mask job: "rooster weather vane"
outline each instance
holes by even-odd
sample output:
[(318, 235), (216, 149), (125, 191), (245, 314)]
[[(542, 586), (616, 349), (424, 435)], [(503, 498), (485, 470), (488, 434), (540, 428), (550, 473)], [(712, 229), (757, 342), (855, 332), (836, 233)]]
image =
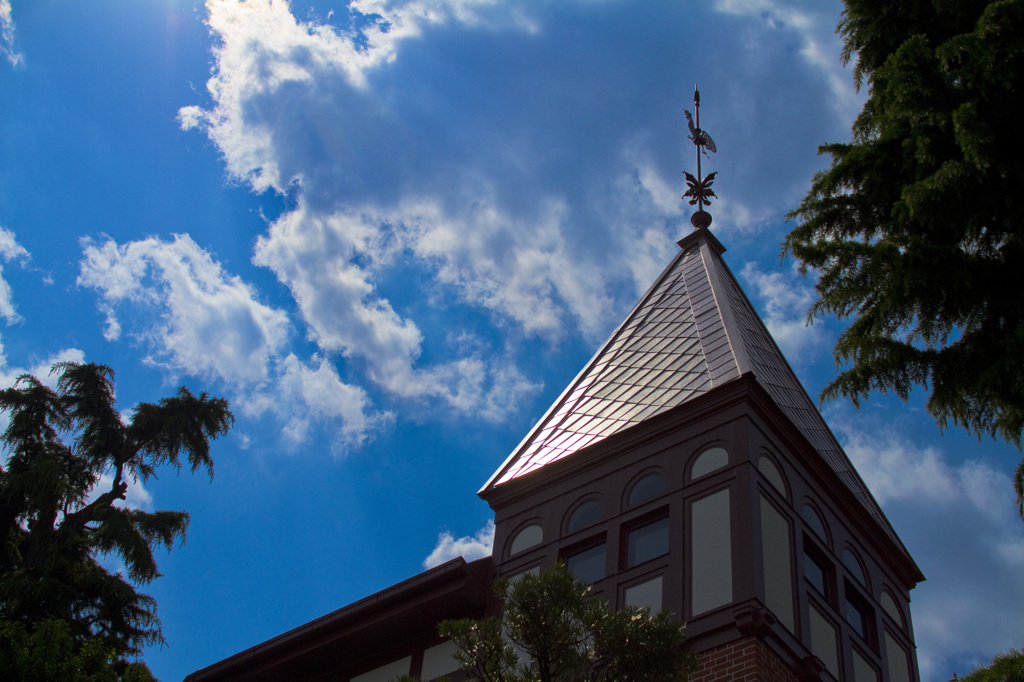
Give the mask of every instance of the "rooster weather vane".
[(689, 138), (695, 145), (697, 149), (697, 177), (684, 171), (688, 187), (682, 198), (689, 199), (689, 205), (698, 205), (698, 210), (691, 218), (691, 224), (696, 228), (707, 228), (711, 223), (711, 215), (704, 210), (704, 206), (710, 203), (711, 197), (718, 198), (711, 187), (718, 172), (713, 172), (704, 177), (701, 173), (701, 154), (709, 159), (708, 152), (716, 153), (717, 149), (714, 142), (709, 134), (700, 128), (699, 108), (700, 104), (700, 97), (699, 90), (695, 87), (694, 97), (695, 117), (688, 110), (684, 110), (689, 125)]

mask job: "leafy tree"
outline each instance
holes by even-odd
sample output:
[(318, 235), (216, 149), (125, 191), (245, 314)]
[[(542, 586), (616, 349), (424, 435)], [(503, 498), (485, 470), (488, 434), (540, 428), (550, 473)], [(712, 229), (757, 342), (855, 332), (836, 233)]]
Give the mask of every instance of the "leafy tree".
[(998, 655), (993, 658), (992, 663), (988, 666), (976, 668), (970, 675), (960, 678), (964, 682), (1024, 682), (1024, 652), (1012, 649), (1007, 653)]
[[(821, 393), (824, 400), (845, 396), (857, 404), (875, 391), (892, 392), (904, 400), (916, 385), (930, 390), (927, 407), (942, 428), (950, 423), (1021, 446), (1024, 418), (1024, 158), (1012, 150), (1012, 140), (1020, 137), (1020, 113), (1024, 108), (1024, 0), (906, 0), (847, 0), (838, 29), (844, 40), (843, 60), (855, 60), (854, 76), (858, 89), (866, 80), (869, 96), (853, 127), (853, 142), (825, 144), (818, 151), (831, 156), (831, 167), (816, 174), (809, 193), (789, 217), (800, 222), (786, 237), (782, 251), (819, 273), (818, 298), (809, 313), (809, 320), (832, 314), (852, 321), (836, 342), (834, 356), (842, 371)], [(1024, 516), (1024, 459), (1014, 473), (1019, 512)]]
[[(174, 396), (136, 406), (126, 424), (115, 409), (113, 371), (104, 365), (69, 363), (55, 364), (50, 373), (58, 376), (55, 391), (30, 375), (20, 376), (14, 386), (0, 391), (0, 408), (10, 419), (1, 439), (8, 458), (0, 471), (0, 622), (7, 641), (26, 640), (28, 648), (74, 644), (68, 659), (116, 661), (118, 670), (139, 673), (122, 659), (140, 654), (143, 646), (163, 641), (153, 598), (134, 589), (159, 576), (152, 549), (159, 544), (170, 550), (176, 542), (184, 542), (189, 519), (187, 512), (167, 511), (147, 512), (114, 504), (126, 498), (128, 479), (146, 481), (164, 464), (180, 470), (184, 456), (193, 472), (202, 467), (213, 476), (209, 441), (225, 434), (234, 420), (224, 399), (192, 394), (182, 386)], [(108, 572), (98, 560), (107, 553), (121, 557), (128, 577)], [(18, 662), (8, 657), (3, 664), (13, 666)]]
[(572, 576), (562, 563), (540, 575), (524, 574), (512, 584), (506, 580), (499, 581), (497, 590), (504, 607), (503, 618), (467, 619), (443, 622), (439, 628), (442, 635), (454, 641), (460, 651), (455, 655), (470, 679), (485, 682), (685, 682), (693, 668), (695, 657), (684, 650), (684, 626), (671, 618), (667, 609), (652, 617), (647, 609), (612, 610), (603, 599), (592, 596), (588, 587)]

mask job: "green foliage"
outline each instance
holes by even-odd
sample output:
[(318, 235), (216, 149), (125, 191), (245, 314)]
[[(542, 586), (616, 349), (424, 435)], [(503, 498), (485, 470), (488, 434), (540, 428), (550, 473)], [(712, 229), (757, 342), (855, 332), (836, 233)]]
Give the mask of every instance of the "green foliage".
[(971, 674), (960, 679), (964, 682), (1024, 682), (1024, 652), (1012, 649), (1007, 653), (995, 656), (989, 666), (977, 668)]
[(588, 586), (575, 579), (561, 563), (541, 575), (524, 574), (512, 584), (507, 581), (500, 582), (497, 589), (504, 606), (503, 619), (445, 621), (440, 627), (441, 635), (453, 640), (459, 648), (457, 659), (471, 679), (486, 682), (680, 682), (688, 678), (695, 661), (693, 655), (684, 651), (684, 626), (672, 619), (666, 610), (652, 617), (647, 609), (613, 610), (602, 600), (591, 595)]
[[(162, 546), (169, 550), (185, 539), (189, 518), (186, 512), (160, 511), (152, 513), (116, 505), (127, 497), (128, 479), (146, 481), (162, 464), (181, 469), (183, 456), (193, 472), (202, 466), (212, 475), (209, 441), (227, 433), (233, 418), (224, 399), (193, 395), (185, 388), (155, 404), (139, 404), (126, 425), (115, 408), (113, 370), (97, 364), (59, 363), (51, 371), (58, 376), (54, 391), (32, 376), (23, 374), (13, 387), (0, 391), (0, 408), (10, 419), (1, 439), (7, 458), (0, 470), (0, 623), (5, 641), (22, 643), (9, 652), (52, 652), (46, 656), (62, 669), (91, 671), (101, 661), (122, 677), (108, 679), (148, 679), (122, 659), (140, 654), (144, 645), (162, 642), (155, 601), (134, 588), (159, 576), (152, 548)], [(117, 555), (125, 565), (127, 577), (107, 571), (98, 561), (104, 554)], [(8, 658), (2, 663), (23, 670), (24, 661)], [(47, 679), (80, 679), (60, 674)]]
[(154, 682), (154, 678), (145, 663), (118, 660), (113, 650), (104, 647), (102, 640), (93, 639), (84, 643), (76, 642), (66, 621), (50, 618), (38, 623), (30, 634), (24, 625), (0, 618), (0, 679), (17, 680), (24, 682), (49, 682), (55, 680), (65, 680), (71, 682)]
[[(943, 428), (950, 423), (1021, 446), (1024, 429), (1024, 212), (1024, 158), (1012, 150), (1012, 141), (1020, 136), (1020, 113), (1024, 108), (1024, 0), (913, 0), (897, 3), (880, 0), (847, 0), (839, 30), (844, 39), (844, 60), (856, 59), (855, 78), (859, 87), (866, 79), (870, 95), (853, 127), (853, 142), (822, 145), (819, 153), (831, 155), (831, 167), (816, 174), (807, 197), (789, 216), (800, 221), (785, 239), (783, 250), (820, 275), (816, 287), (819, 297), (809, 313), (809, 320), (828, 315), (851, 319), (833, 351), (840, 373), (823, 391), (822, 399), (849, 398), (856, 404), (874, 391), (892, 392), (904, 400), (916, 385), (929, 389), (928, 410)], [(1024, 459), (1014, 477), (1019, 506), (1024, 517)]]

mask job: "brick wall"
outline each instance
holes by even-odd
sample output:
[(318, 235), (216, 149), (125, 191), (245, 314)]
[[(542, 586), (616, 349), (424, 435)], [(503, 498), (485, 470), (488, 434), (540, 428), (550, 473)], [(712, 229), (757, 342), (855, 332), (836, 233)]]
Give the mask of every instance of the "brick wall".
[(769, 648), (757, 638), (749, 637), (701, 653), (698, 657), (698, 667), (689, 682), (800, 682), (796, 672), (791, 669)]

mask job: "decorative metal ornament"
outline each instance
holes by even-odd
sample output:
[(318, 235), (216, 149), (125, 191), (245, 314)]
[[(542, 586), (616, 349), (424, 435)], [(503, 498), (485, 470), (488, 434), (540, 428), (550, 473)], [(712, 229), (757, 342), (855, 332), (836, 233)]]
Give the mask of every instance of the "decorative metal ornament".
[(684, 171), (688, 187), (682, 198), (689, 199), (689, 205), (698, 205), (698, 210), (691, 218), (691, 224), (698, 229), (707, 228), (711, 223), (711, 215), (703, 209), (706, 204), (710, 204), (711, 197), (718, 198), (711, 187), (718, 172), (713, 172), (704, 177), (701, 172), (701, 155), (709, 158), (708, 151), (713, 153), (717, 152), (717, 147), (709, 134), (700, 128), (699, 108), (700, 104), (700, 94), (695, 85), (694, 101), (695, 109), (695, 115), (684, 109), (689, 129), (689, 138), (695, 145), (697, 149), (697, 173), (696, 177)]
[(717, 172), (712, 172), (702, 179), (699, 180), (689, 173), (684, 171), (688, 186), (688, 190), (684, 193), (683, 198), (690, 197), (689, 203), (691, 206), (701, 202), (700, 211), (705, 203), (709, 204), (711, 197), (717, 198), (717, 196), (711, 188)]
[[(689, 138), (697, 147), (705, 147), (714, 153), (717, 152), (716, 146), (708, 133), (695, 126), (694, 119), (690, 112), (684, 109), (684, 113), (686, 116), (690, 133)], [(695, 97), (695, 102), (699, 97), (699, 92)], [(704, 154), (707, 158), (707, 153), (705, 150)], [(700, 106), (698, 103), (695, 108)]]

